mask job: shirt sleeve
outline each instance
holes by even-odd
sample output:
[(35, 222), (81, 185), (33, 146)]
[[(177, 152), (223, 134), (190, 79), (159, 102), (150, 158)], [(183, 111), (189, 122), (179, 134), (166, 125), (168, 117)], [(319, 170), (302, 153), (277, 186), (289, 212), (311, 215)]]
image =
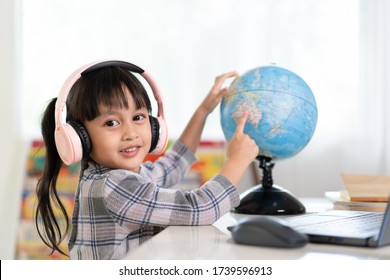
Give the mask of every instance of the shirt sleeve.
[(168, 151), (164, 155), (154, 162), (147, 162), (142, 165), (141, 170), (144, 174), (144, 176), (151, 178), (153, 182), (156, 182), (159, 187), (166, 188), (170, 187), (180, 182), (188, 171), (191, 166), (197, 159), (195, 155), (183, 144), (179, 141), (176, 141)]
[(121, 226), (130, 229), (134, 224), (145, 225), (157, 225), (161, 226), (174, 225), (209, 225), (215, 222), (218, 218), (226, 213), (233, 207), (238, 205), (239, 201), (239, 195), (236, 189), (227, 178), (221, 175), (217, 175), (198, 189), (191, 191), (184, 191), (176, 189), (167, 189), (158, 187), (153, 181), (144, 182), (142, 176), (134, 173), (130, 176), (123, 170), (117, 170), (111, 173), (106, 182), (104, 190), (104, 198), (106, 205), (112, 216)]

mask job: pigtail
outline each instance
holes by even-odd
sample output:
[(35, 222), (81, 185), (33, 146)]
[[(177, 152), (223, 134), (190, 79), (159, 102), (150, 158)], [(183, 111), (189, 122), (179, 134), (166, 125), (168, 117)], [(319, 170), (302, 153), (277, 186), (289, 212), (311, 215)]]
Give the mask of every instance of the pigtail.
[[(41, 125), (41, 130), (46, 149), (46, 155), (44, 168), (42, 176), (38, 182), (36, 191), (38, 202), (35, 214), (35, 223), (38, 233), (45, 244), (52, 249), (51, 255), (56, 250), (62, 254), (67, 255), (59, 247), (69, 229), (69, 217), (58, 195), (56, 187), (57, 179), (62, 166), (62, 162), (57, 151), (54, 138), (55, 122), (54, 116), (55, 110), (55, 105), (57, 98), (53, 98), (50, 102), (43, 115)], [(65, 232), (62, 231), (63, 227), (56, 218), (54, 211), (57, 207), (65, 221)]]

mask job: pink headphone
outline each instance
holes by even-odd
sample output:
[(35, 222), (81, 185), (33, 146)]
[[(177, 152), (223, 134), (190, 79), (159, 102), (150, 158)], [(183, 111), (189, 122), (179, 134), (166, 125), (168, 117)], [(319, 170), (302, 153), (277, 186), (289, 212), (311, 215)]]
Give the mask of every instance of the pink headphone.
[(63, 110), (66, 105), (67, 98), (70, 91), (73, 86), (80, 77), (89, 72), (108, 66), (118, 66), (132, 72), (138, 73), (148, 82), (158, 106), (158, 113), (157, 117), (149, 116), (152, 132), (152, 144), (149, 152), (155, 154), (162, 154), (167, 146), (168, 138), (167, 126), (164, 117), (163, 102), (158, 87), (150, 75), (141, 68), (131, 63), (124, 61), (110, 60), (108, 61), (98, 61), (83, 66), (70, 75), (63, 85), (58, 96), (55, 107), (55, 130), (54, 134), (57, 150), (60, 157), (63, 162), (68, 165), (78, 162), (85, 156), (89, 154), (91, 147), (90, 140), (87, 132), (82, 124), (72, 122), (64, 123), (61, 117)]

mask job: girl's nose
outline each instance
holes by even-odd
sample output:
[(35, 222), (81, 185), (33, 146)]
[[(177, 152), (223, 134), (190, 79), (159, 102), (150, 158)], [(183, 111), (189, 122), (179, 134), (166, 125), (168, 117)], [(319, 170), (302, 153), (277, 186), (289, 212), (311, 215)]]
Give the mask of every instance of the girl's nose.
[(126, 124), (123, 128), (122, 140), (125, 141), (130, 141), (135, 139), (138, 138), (138, 134), (137, 134), (135, 129), (134, 128), (131, 124)]

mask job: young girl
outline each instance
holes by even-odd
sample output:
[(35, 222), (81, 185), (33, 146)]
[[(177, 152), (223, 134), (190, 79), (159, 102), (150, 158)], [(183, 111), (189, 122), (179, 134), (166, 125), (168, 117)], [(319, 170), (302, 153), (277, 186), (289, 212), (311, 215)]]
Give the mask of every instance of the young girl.
[[(81, 124), (85, 129), (91, 146), (88, 152), (83, 145), (83, 156), (79, 183), (76, 193), (69, 244), (68, 243), (70, 259), (120, 259), (137, 246), (169, 225), (211, 225), (222, 215), (239, 204), (239, 194), (235, 188), (250, 163), (254, 160), (258, 153), (257, 145), (243, 131), (248, 114), (243, 115), (238, 121), (236, 134), (228, 144), (226, 160), (220, 172), (202, 186), (191, 191), (185, 191), (169, 188), (179, 182), (196, 159), (194, 155), (198, 146), (207, 116), (214, 110), (228, 90), (221, 87), (226, 79), (237, 75), (233, 71), (216, 78), (214, 86), (195, 112), (178, 140), (174, 142), (169, 150), (155, 162), (144, 162), (146, 155), (150, 152), (152, 143), (151, 114), (151, 104), (145, 89), (137, 78), (126, 68), (109, 64), (89, 71), (80, 77), (72, 87), (66, 101), (67, 112), (66, 121)], [(57, 176), (63, 163), (56, 147), (55, 138), (55, 114), (57, 97), (49, 103), (43, 116), (41, 127), (47, 151), (44, 172), (37, 186), (38, 203), (36, 213), (36, 226), (43, 241), (52, 249), (64, 254), (59, 247), (69, 228), (69, 218), (57, 194), (56, 187)], [(56, 218), (53, 212), (55, 207), (59, 207), (66, 222), (65, 228)], [(43, 222), (43, 229), (38, 225)]]

